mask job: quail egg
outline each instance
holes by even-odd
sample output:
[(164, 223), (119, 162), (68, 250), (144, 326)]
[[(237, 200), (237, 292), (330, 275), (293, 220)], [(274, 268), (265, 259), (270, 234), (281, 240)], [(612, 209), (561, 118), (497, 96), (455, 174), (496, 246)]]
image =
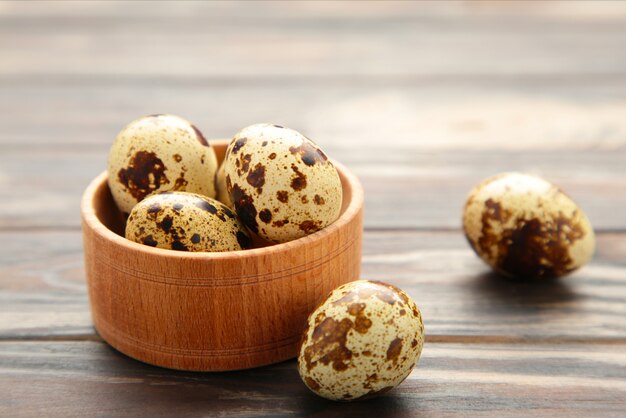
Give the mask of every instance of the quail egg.
[(400, 384), (412, 371), (421, 354), (424, 338), (424, 327), (420, 312), (414, 301), (403, 291), (389, 284), (359, 280), (336, 288), (309, 317), (299, 351), (298, 368), (301, 378), (312, 391), (325, 398), (346, 401), (365, 398), (384, 393)]
[(133, 121), (118, 134), (110, 150), (108, 161), (108, 184), (117, 206), (123, 213), (128, 214), (135, 205), (146, 197), (154, 193), (166, 191), (185, 191), (197, 193), (210, 197), (215, 197), (214, 175), (217, 169), (217, 159), (214, 151), (198, 129), (191, 123), (179, 117), (171, 115), (150, 115)]
[(233, 211), (222, 203), (210, 198), (196, 194), (184, 192), (165, 192), (148, 197), (137, 204), (132, 210), (127, 222), (125, 234), (127, 239), (153, 247), (183, 251), (201, 251), (214, 252), (233, 251), (251, 248), (251, 241), (245, 229), (238, 221)]
[(276, 243), (290, 241), (318, 231), (335, 221), (339, 216), (342, 203), (342, 188), (340, 178), (336, 169), (321, 149), (309, 139), (294, 130), (275, 125), (265, 124), (257, 124), (245, 128), (235, 135), (227, 150), (224, 166), (228, 192), (239, 217), (246, 226), (265, 240)]
[(523, 278), (552, 278), (562, 276), (586, 264), (592, 257), (595, 247), (594, 231), (585, 213), (574, 201), (556, 186), (538, 177), (512, 172), (498, 175), (487, 179), (475, 187), (470, 193), (464, 208), (463, 223), (464, 231), (468, 241), (475, 252), (495, 270), (505, 275)]

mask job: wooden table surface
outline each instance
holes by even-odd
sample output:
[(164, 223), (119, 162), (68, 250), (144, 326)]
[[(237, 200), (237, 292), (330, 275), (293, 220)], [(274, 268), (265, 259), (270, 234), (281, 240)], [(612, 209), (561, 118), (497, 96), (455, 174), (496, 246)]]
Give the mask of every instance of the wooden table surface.
[[(0, 7), (0, 293), (0, 416), (199, 416), (298, 415), (323, 416), (365, 415), (414, 416), (626, 416), (626, 3), (612, 2), (279, 3), (53, 3), (1, 2)], [(195, 122), (209, 138), (227, 138), (246, 125), (258, 122), (280, 123), (302, 131), (359, 176), (367, 193), (362, 277), (386, 281), (407, 290), (422, 309), (427, 335), (421, 361), (404, 384), (384, 397), (354, 404), (331, 403), (313, 395), (300, 381), (294, 361), (233, 373), (184, 373), (152, 367), (127, 358), (101, 341), (92, 326), (85, 286), (78, 200), (90, 180), (104, 168), (108, 149), (118, 130), (135, 117), (160, 112), (178, 114)], [(485, 177), (509, 169), (539, 174), (563, 187), (588, 214), (597, 232), (598, 250), (590, 265), (562, 280), (536, 283), (516, 282), (497, 277), (472, 253), (460, 230), (461, 209), (469, 188)]]

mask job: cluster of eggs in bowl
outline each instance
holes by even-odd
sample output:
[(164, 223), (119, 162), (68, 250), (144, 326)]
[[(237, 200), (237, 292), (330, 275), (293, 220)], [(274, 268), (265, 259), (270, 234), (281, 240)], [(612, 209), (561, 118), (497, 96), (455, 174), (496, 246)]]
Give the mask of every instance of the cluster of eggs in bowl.
[(215, 152), (197, 127), (182, 118), (171, 115), (151, 115), (133, 121), (119, 133), (110, 150), (108, 162), (108, 184), (117, 206), (127, 217), (125, 235), (127, 239), (154, 247), (183, 251), (205, 251), (214, 252), (244, 250), (252, 247), (253, 242), (283, 243), (317, 232), (335, 221), (339, 217), (342, 201), (341, 181), (336, 169), (323, 151), (309, 139), (294, 130), (276, 125), (260, 124), (249, 126), (236, 134), (228, 147), (223, 164), (219, 168)]
[[(133, 121), (118, 134), (110, 150), (107, 181), (111, 195), (125, 221), (125, 238), (139, 244), (173, 251), (212, 252), (239, 251), (297, 240), (327, 227), (339, 218), (343, 201), (352, 191), (348, 188), (344, 197), (340, 175), (331, 161), (317, 145), (297, 131), (277, 125), (259, 124), (244, 128), (231, 139), (220, 165), (214, 149), (198, 128), (182, 118), (171, 115), (150, 115)], [(333, 273), (332, 281), (343, 285), (333, 289), (326, 299), (320, 298), (305, 312), (308, 317), (294, 333), (302, 335), (299, 351), (299, 370), (304, 383), (316, 393), (329, 399), (350, 400), (370, 397), (395, 387), (407, 377), (419, 359), (424, 339), (424, 328), (419, 308), (405, 292), (388, 284), (361, 280), (348, 282), (344, 278), (358, 276), (358, 268), (348, 271), (358, 260), (361, 244), (354, 244), (356, 257)], [(279, 311), (302, 313), (303, 306), (277, 306), (270, 308), (279, 317)], [(251, 299), (260, 303), (265, 295), (260, 293)], [(318, 282), (302, 285), (311, 287), (328, 286)], [(312, 301), (290, 295), (291, 299), (308, 303)], [(211, 319), (202, 326), (210, 333)]]

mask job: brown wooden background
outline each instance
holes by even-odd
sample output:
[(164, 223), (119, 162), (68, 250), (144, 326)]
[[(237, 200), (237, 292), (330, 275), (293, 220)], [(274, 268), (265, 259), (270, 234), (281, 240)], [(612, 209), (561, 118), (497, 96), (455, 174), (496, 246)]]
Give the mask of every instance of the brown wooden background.
[[(173, 3), (1, 2), (0, 7), (0, 243), (0, 416), (200, 416), (393, 414), (399, 416), (493, 415), (622, 416), (626, 413), (626, 4), (618, 2), (445, 2)], [(313, 396), (299, 380), (294, 361), (248, 371), (212, 374), (171, 372), (129, 360), (103, 343), (92, 328), (85, 289), (78, 199), (89, 181), (104, 168), (108, 148), (116, 133), (133, 118), (155, 112), (176, 113), (193, 121), (211, 138), (231, 137), (241, 127), (258, 122), (280, 123), (302, 131), (360, 176), (366, 191), (366, 208), (363, 277), (388, 281), (407, 290), (416, 300), (425, 318), (427, 340), (420, 363), (407, 381), (386, 397), (356, 404), (334, 404)], [(461, 208), (466, 194), (479, 179), (508, 169), (544, 175), (570, 193), (589, 215), (598, 235), (598, 251), (591, 265), (563, 280), (549, 283), (518, 283), (497, 278), (472, 254), (460, 231)]]

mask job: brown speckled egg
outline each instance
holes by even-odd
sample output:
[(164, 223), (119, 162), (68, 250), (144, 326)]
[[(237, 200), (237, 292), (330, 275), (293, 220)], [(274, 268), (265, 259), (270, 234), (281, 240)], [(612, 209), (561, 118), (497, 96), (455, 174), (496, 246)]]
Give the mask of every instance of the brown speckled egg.
[(152, 194), (167, 191), (185, 191), (197, 193), (210, 197), (215, 197), (214, 175), (217, 169), (217, 161), (215, 153), (198, 129), (191, 123), (179, 117), (171, 115), (150, 115), (133, 121), (119, 133), (110, 150), (108, 161), (108, 184), (118, 208), (127, 215), (139, 201)]
[(251, 241), (244, 227), (240, 224), (232, 210), (216, 200), (196, 194), (183, 192), (166, 192), (150, 196), (143, 200), (133, 208), (127, 222), (125, 234), (127, 239), (153, 247), (183, 251), (201, 251), (214, 252), (233, 251), (251, 248)]
[(245, 128), (235, 135), (226, 152), (225, 169), (227, 188), (238, 215), (244, 224), (251, 230), (266, 240), (273, 242), (286, 242), (315, 232), (334, 222), (339, 217), (342, 201), (342, 186), (336, 169), (317, 145), (296, 131), (275, 125), (265, 124), (257, 124)]
[(217, 171), (215, 181), (217, 196), (217, 200), (234, 209), (230, 196), (227, 189), (224, 168), (224, 164), (222, 164)]
[(594, 252), (595, 242), (594, 232), (586, 215), (576, 203), (556, 186), (538, 177), (517, 173), (504, 173), (487, 179), (474, 188), (469, 195), (465, 206), (463, 218), (464, 232), (473, 249), (480, 257), (497, 271), (505, 275), (523, 278), (552, 278), (564, 275), (582, 266), (590, 260)]
[(309, 317), (299, 352), (298, 367), (301, 378), (312, 391), (327, 399), (348, 401), (369, 397), (383, 393), (399, 385), (412, 371), (421, 354), (424, 338), (424, 327), (420, 312), (414, 301), (403, 291), (389, 284), (360, 280), (343, 285), (333, 291), (328, 297)]

